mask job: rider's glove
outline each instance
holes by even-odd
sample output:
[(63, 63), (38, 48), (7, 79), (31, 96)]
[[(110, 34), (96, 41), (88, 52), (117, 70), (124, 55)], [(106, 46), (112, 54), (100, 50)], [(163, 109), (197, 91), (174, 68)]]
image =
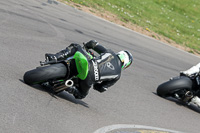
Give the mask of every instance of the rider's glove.
[(93, 49), (97, 44), (98, 46), (98, 42), (95, 40), (90, 40), (89, 42), (85, 43), (85, 47), (88, 49)]
[(93, 89), (98, 91), (102, 93), (102, 92), (107, 91), (107, 88), (103, 86), (100, 84), (97, 83), (93, 85)]

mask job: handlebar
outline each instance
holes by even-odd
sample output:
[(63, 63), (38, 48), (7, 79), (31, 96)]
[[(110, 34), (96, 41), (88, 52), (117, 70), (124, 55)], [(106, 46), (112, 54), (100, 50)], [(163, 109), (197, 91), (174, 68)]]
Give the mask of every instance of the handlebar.
[(40, 65), (42, 66), (50, 64), (54, 64), (58, 62), (54, 60), (50, 61), (46, 61), (46, 59), (43, 63), (43, 61), (40, 61)]

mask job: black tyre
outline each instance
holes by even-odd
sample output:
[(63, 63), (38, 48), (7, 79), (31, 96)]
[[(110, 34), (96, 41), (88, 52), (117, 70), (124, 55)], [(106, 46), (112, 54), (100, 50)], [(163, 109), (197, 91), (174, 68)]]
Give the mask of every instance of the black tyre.
[(51, 79), (58, 79), (63, 78), (65, 77), (67, 73), (67, 69), (65, 65), (61, 63), (57, 64), (54, 64), (49, 66), (39, 67), (35, 69), (28, 71), (24, 74), (24, 82), (29, 85), (39, 84)]
[(157, 94), (162, 97), (174, 96), (173, 95), (174, 93), (178, 91), (183, 89), (190, 90), (192, 89), (192, 80), (190, 78), (183, 76), (180, 77), (175, 79), (173, 79), (162, 84), (158, 86), (157, 90)]

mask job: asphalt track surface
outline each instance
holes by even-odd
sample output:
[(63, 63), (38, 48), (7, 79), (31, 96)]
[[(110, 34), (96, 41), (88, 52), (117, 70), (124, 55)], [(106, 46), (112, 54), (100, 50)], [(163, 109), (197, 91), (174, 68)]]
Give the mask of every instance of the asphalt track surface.
[[(167, 80), (171, 77), (179, 75), (179, 71), (187, 69), (193, 65), (200, 62), (199, 58), (155, 40), (83, 12), (55, 1), (49, 0), (1, 0), (0, 3), (0, 97), (0, 132), (5, 133), (93, 133), (99, 129), (112, 125), (124, 124), (133, 125), (140, 125), (161, 128), (189, 133), (199, 133), (200, 109), (193, 107), (188, 107), (176, 101), (163, 99), (156, 95), (156, 89), (159, 84)], [(91, 88), (89, 95), (84, 100), (77, 100), (67, 93), (62, 93), (57, 96), (53, 96), (43, 88), (39, 87), (32, 87), (23, 83), (23, 74), (27, 71), (36, 67), (39, 65), (39, 61), (44, 60), (44, 54), (48, 52), (54, 53), (64, 48), (72, 42), (81, 43), (91, 39), (95, 39), (100, 43), (117, 52), (124, 49), (128, 49), (133, 54), (134, 62), (132, 66), (123, 72), (120, 82), (118, 82), (106, 92), (101, 94)], [(121, 129), (111, 132), (118, 133), (134, 133), (137, 131)]]

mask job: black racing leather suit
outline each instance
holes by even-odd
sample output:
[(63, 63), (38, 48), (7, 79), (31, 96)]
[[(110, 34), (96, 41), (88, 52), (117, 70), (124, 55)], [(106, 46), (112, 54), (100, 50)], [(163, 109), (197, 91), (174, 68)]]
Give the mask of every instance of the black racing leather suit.
[[(89, 90), (92, 86), (93, 84), (93, 88), (98, 91), (101, 92), (105, 91), (106, 89), (114, 84), (120, 79), (121, 73), (121, 68), (122, 64), (119, 58), (112, 50), (108, 49), (97, 43), (95, 44), (92, 45), (94, 46), (90, 47), (100, 55), (92, 59), (88, 56), (88, 55), (82, 48), (79, 44), (72, 44), (67, 48), (69, 49), (70, 47), (70, 54), (74, 54), (77, 50), (78, 51), (82, 53), (87, 57), (89, 64), (89, 71), (87, 76), (85, 80), (79, 80), (79, 87), (77, 87), (77, 88), (83, 96), (84, 97), (88, 94)], [(74, 68), (74, 67), (72, 64), (71, 66)]]

